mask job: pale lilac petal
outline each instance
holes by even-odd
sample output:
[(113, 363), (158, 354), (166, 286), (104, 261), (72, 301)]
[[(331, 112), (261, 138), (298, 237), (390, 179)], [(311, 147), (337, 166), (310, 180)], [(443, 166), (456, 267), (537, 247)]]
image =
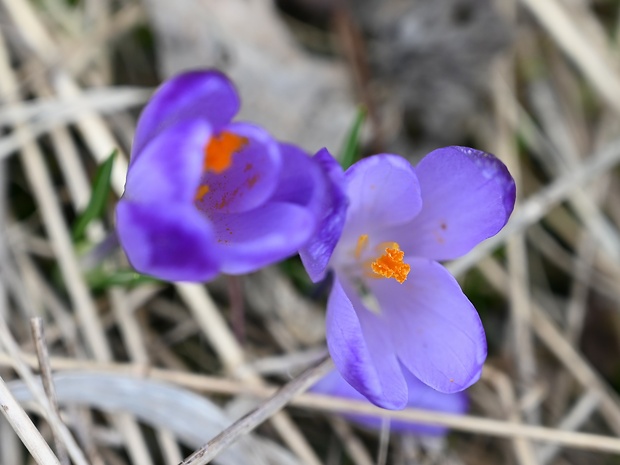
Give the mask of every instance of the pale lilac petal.
[(395, 356), (389, 334), (385, 329), (385, 322), (363, 307), (354, 292), (346, 292), (340, 280), (336, 277), (328, 300), (326, 320), (327, 345), (336, 367), (346, 381), (373, 403), (381, 407), (391, 409), (401, 409), (407, 404), (407, 389), (401, 368)]
[(419, 212), (422, 207), (419, 184), (412, 167), (407, 160), (397, 155), (381, 154), (359, 160), (344, 173), (347, 183), (346, 192), (350, 203), (348, 208), (345, 235), (351, 234), (357, 236), (411, 221)]
[(324, 195), (320, 197), (318, 204), (319, 217), (317, 230), (305, 246), (299, 250), (299, 254), (308, 274), (313, 281), (317, 282), (324, 278), (329, 261), (341, 235), (345, 223), (348, 200), (344, 190), (345, 183), (343, 170), (338, 163), (326, 149), (321, 149), (313, 158), (321, 170), (325, 184), (323, 191)]
[(206, 122), (199, 120), (190, 120), (176, 124), (150, 141), (144, 148), (140, 158), (132, 164), (128, 172), (124, 196), (128, 200), (144, 202), (173, 201), (184, 203), (192, 203), (199, 184), (203, 160), (203, 148), (210, 135), (210, 128)]
[(117, 231), (120, 242), (127, 255), (130, 262), (137, 271), (170, 281), (192, 281), (201, 282), (213, 278), (219, 271), (220, 258), (214, 245), (215, 237), (209, 221), (190, 204), (163, 203), (136, 203), (121, 199), (116, 208)]
[[(408, 408), (422, 409), (446, 413), (461, 414), (465, 413), (468, 407), (467, 395), (463, 391), (452, 394), (442, 393), (431, 388), (417, 379), (407, 371), (403, 371), (408, 389)], [(333, 370), (324, 377), (320, 381), (310, 388), (311, 392), (355, 400), (367, 400), (360, 393), (347, 383), (337, 370)], [(409, 433), (419, 435), (431, 435), (438, 436), (447, 434), (448, 428), (396, 420), (391, 420), (389, 429), (394, 432)], [(380, 416), (362, 415), (345, 415), (348, 419), (369, 429), (380, 430), (382, 426), (382, 420)]]
[(196, 206), (209, 214), (213, 212), (224, 213), (238, 213), (250, 210), (263, 204), (275, 191), (280, 174), (281, 166), (281, 158), (278, 144), (267, 132), (260, 128), (249, 124), (241, 123), (235, 123), (226, 127), (226, 131), (246, 138), (248, 143), (232, 156), (232, 163), (230, 167), (221, 173), (209, 171), (203, 175), (200, 184), (209, 186), (209, 193), (196, 202)]
[(342, 376), (337, 369), (333, 369), (326, 375), (319, 380), (319, 381), (309, 388), (309, 392), (324, 394), (336, 397), (348, 398), (356, 400), (368, 400), (349, 384)]
[[(465, 391), (461, 391), (453, 393), (445, 393), (437, 391), (419, 380), (411, 373), (404, 369), (405, 380), (406, 379), (409, 391), (409, 398), (407, 406), (410, 408), (422, 409), (446, 413), (457, 414), (463, 414), (468, 410), (469, 404), (467, 395)], [(390, 426), (392, 430), (400, 432), (406, 432), (423, 435), (445, 435), (450, 431), (446, 427), (412, 423), (401, 421), (392, 421)]]
[(458, 284), (445, 268), (436, 262), (420, 258), (406, 260), (412, 267), (407, 279), (402, 285), (392, 279), (377, 279), (368, 282), (378, 301), (389, 326), (399, 359), (421, 381), (442, 392), (451, 393), (465, 389), (479, 379), (487, 351), (484, 330), (476, 310), (461, 290)]
[(232, 83), (220, 72), (213, 70), (207, 71), (192, 71), (177, 76), (163, 83), (154, 94), (143, 110), (139, 119), (132, 149), (132, 163), (149, 141), (169, 127), (182, 121), (196, 119), (203, 119), (217, 132), (223, 126), (229, 123), (239, 109), (240, 104), (238, 96)]
[(295, 254), (298, 249), (308, 238), (315, 226), (315, 218), (307, 209), (293, 204), (268, 202), (264, 205), (251, 211), (237, 214), (214, 214), (209, 217), (213, 222), (217, 239), (217, 247), (222, 257), (222, 271), (231, 274), (241, 274), (255, 271), (262, 267), (269, 265)]
[(407, 254), (439, 260), (448, 260), (457, 258), (465, 254), (481, 241), (494, 235), (505, 225), (513, 209), (515, 198), (515, 184), (504, 164), (492, 155), (473, 149), (462, 147), (447, 147), (430, 152), (415, 168), (420, 184), (422, 194), (423, 208), (417, 217), (409, 224), (402, 226), (395, 234), (395, 240)]

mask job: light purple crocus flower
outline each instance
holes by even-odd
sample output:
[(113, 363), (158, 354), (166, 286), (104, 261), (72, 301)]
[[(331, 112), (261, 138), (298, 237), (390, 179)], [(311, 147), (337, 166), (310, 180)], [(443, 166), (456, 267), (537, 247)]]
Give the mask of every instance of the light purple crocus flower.
[[(331, 189), (321, 161), (325, 154), (311, 158), (295, 146), (279, 143), (264, 130), (252, 124), (231, 121), (240, 106), (239, 97), (230, 81), (218, 71), (195, 71), (182, 74), (166, 82), (158, 89), (141, 114), (136, 131), (124, 194), (117, 207), (117, 230), (120, 241), (131, 263), (138, 271), (171, 281), (206, 281), (220, 272), (235, 274), (251, 272), (295, 253), (314, 233), (326, 211), (323, 205)], [(332, 209), (343, 209), (344, 205)]]
[(485, 336), (478, 314), (453, 277), (438, 261), (459, 258), (481, 241), (497, 233), (507, 221), (515, 202), (515, 183), (505, 167), (495, 156), (477, 150), (461, 147), (446, 147), (431, 152), (414, 167), (401, 156), (382, 154), (363, 159), (349, 168), (344, 175), (344, 189), (350, 202), (342, 234), (332, 254), (315, 242), (312, 248), (303, 248), (300, 254), (310, 276), (315, 281), (322, 279), (329, 268), (334, 271), (334, 283), (328, 300), (326, 329), (328, 348), (338, 370), (347, 382), (376, 405), (390, 409), (401, 409), (409, 402), (406, 369), (425, 384), (441, 392), (451, 393), (463, 390), (478, 380), (487, 352)]
[[(468, 408), (468, 398), (464, 391), (451, 394), (442, 393), (431, 388), (420, 381), (405, 369), (403, 373), (408, 389), (408, 397), (406, 407), (455, 414), (464, 414)], [(337, 370), (333, 370), (309, 389), (312, 392), (354, 400), (367, 400), (365, 397), (347, 383)], [(390, 431), (401, 433), (409, 433), (418, 435), (441, 436), (447, 434), (448, 428), (441, 426), (408, 422), (399, 420), (390, 420)], [(363, 415), (345, 415), (348, 419), (369, 429), (380, 430), (382, 425), (382, 420), (379, 416)]]

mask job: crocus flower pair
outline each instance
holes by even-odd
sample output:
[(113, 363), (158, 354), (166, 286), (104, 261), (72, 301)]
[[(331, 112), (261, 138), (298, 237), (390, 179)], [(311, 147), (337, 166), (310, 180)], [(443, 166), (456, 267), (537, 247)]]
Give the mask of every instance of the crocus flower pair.
[[(451, 394), (442, 393), (431, 388), (421, 382), (410, 373), (405, 371), (404, 375), (408, 388), (408, 396), (407, 407), (454, 414), (464, 414), (468, 407), (468, 398), (464, 391)], [(367, 399), (344, 380), (337, 370), (333, 370), (310, 388), (311, 392), (359, 401)], [(447, 427), (393, 420), (390, 423), (390, 430), (399, 433), (406, 433), (425, 436), (444, 436), (448, 431)], [(382, 425), (382, 419), (376, 415), (345, 415), (351, 421), (372, 430), (380, 430)]]
[(298, 148), (278, 142), (258, 126), (230, 121), (239, 108), (239, 99), (230, 82), (218, 72), (190, 72), (170, 80), (159, 89), (144, 110), (138, 123), (124, 196), (117, 207), (117, 231), (131, 264), (139, 271), (167, 280), (206, 281), (221, 272), (235, 274), (248, 273), (298, 252), (312, 280), (321, 281), (331, 269), (335, 277), (327, 307), (327, 343), (336, 367), (347, 382), (372, 402), (390, 410), (404, 407), (408, 400), (407, 371), (435, 390), (449, 393), (463, 390), (478, 379), (487, 353), (484, 332), (477, 313), (452, 276), (437, 261), (457, 258), (502, 228), (511, 213), (515, 197), (515, 185), (505, 166), (492, 155), (468, 148), (448, 147), (431, 152), (415, 168), (398, 155), (383, 154), (365, 158), (344, 171), (324, 148), (312, 158)]

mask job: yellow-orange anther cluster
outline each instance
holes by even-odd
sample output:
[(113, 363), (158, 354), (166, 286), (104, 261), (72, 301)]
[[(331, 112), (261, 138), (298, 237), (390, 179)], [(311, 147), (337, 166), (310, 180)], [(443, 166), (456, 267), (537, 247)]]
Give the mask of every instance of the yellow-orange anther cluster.
[(232, 163), (232, 156), (241, 150), (248, 142), (247, 138), (230, 132), (224, 131), (210, 139), (206, 145), (204, 151), (203, 171), (212, 171), (213, 173), (219, 174), (228, 169)]
[[(232, 159), (233, 155), (243, 149), (248, 142), (248, 138), (226, 131), (225, 131), (210, 138), (204, 148), (203, 172), (209, 171), (220, 174), (228, 169), (232, 164)], [(210, 192), (210, 188), (206, 183), (199, 186), (195, 196), (195, 201), (202, 201), (206, 195)]]
[(357, 260), (359, 260), (362, 254), (368, 243), (369, 238), (368, 234), (363, 234), (359, 236), (356, 246), (354, 255)]
[(384, 254), (371, 263), (371, 267), (373, 272), (385, 278), (393, 278), (401, 284), (406, 280), (410, 270), (410, 265), (403, 262), (404, 256), (404, 252), (400, 250), (398, 244), (394, 243), (394, 247), (387, 247)]
[(201, 201), (209, 193), (210, 189), (208, 185), (200, 185), (198, 189), (195, 196), (195, 200)]

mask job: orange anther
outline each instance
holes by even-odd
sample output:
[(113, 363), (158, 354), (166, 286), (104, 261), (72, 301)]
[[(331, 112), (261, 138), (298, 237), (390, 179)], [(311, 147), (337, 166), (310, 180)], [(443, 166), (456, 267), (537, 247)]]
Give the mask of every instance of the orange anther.
[(403, 262), (404, 256), (404, 252), (399, 249), (399, 245), (393, 242), (394, 248), (390, 247), (386, 248), (384, 254), (371, 263), (371, 267), (373, 272), (385, 278), (394, 278), (401, 284), (406, 280), (410, 270), (410, 265)]
[(355, 250), (354, 255), (356, 260), (359, 260), (363, 251), (367, 245), (368, 243), (368, 234), (363, 234), (359, 236)]
[(248, 142), (248, 138), (226, 131), (212, 137), (205, 146), (204, 151), (203, 171), (211, 171), (217, 174), (221, 173), (228, 169), (232, 163), (232, 156), (236, 153), (243, 149)]
[(195, 196), (195, 200), (198, 201), (202, 201), (206, 195), (210, 190), (209, 186), (207, 185), (201, 185), (198, 189)]

